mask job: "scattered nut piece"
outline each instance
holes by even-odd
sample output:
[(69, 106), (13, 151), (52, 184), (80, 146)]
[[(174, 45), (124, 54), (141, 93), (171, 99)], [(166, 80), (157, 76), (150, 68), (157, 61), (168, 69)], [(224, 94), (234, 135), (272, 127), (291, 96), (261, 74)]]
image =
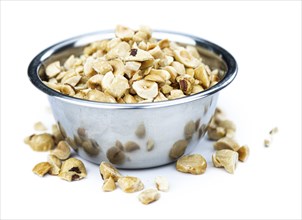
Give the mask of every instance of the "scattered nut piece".
[(274, 135), (275, 134), (279, 131), (278, 127), (274, 127), (269, 133), (270, 135)]
[(271, 144), (271, 140), (267, 139), (264, 140), (264, 145), (265, 147), (269, 147)]
[(125, 192), (127, 193), (131, 193), (139, 191), (143, 189), (144, 187), (144, 186), (140, 179), (136, 177), (128, 176), (124, 177), (120, 177), (118, 180), (119, 187)]
[(65, 159), (69, 158), (69, 157), (71, 153), (71, 151), (69, 145), (66, 141), (60, 141), (55, 149), (50, 151), (50, 154), (55, 156), (61, 160), (65, 160)]
[(60, 130), (58, 125), (57, 124), (53, 124), (55, 125), (52, 125), (52, 136), (53, 134), (55, 144), (57, 144), (62, 140), (64, 140), (64, 138)]
[(224, 167), (226, 171), (232, 174), (233, 174), (236, 168), (238, 161), (238, 153), (232, 150), (224, 149), (225, 150), (220, 150), (215, 152), (212, 156), (212, 160), (215, 167)]
[(206, 171), (207, 165), (207, 163), (204, 157), (203, 157), (199, 154), (194, 154), (190, 155), (187, 155), (182, 157), (178, 159), (176, 165), (176, 169), (181, 172), (195, 174), (195, 175), (202, 174)]
[(34, 129), (37, 131), (43, 131), (47, 130), (47, 129), (43, 123), (42, 122), (38, 122), (34, 124)]
[(219, 139), (218, 141), (214, 143), (214, 146), (215, 150), (229, 149), (234, 151), (238, 151), (240, 147), (240, 145), (233, 139), (226, 137)]
[(48, 162), (51, 166), (51, 169), (49, 170), (49, 174), (54, 175), (58, 175), (60, 172), (62, 164), (61, 160), (57, 158), (57, 157), (53, 155), (49, 155), (48, 158)]
[(157, 176), (155, 179), (156, 188), (160, 191), (167, 192), (169, 189), (169, 184), (167, 178), (166, 178), (162, 176)]
[(100, 168), (100, 173), (103, 179), (105, 180), (110, 178), (111, 176), (115, 182), (121, 177), (122, 177), (122, 176), (116, 168), (111, 164), (107, 162), (105, 162), (103, 161), (100, 165), (99, 170)]
[(138, 198), (141, 203), (146, 205), (158, 200), (160, 197), (160, 196), (159, 192), (155, 189), (147, 189), (145, 190), (139, 194)]
[(114, 179), (110, 176), (109, 178), (104, 180), (103, 187), (102, 186), (103, 191), (108, 192), (110, 192), (116, 189), (116, 185)]
[(63, 162), (60, 173), (59, 172), (59, 177), (65, 180), (69, 181), (73, 181), (82, 179), (86, 177), (87, 173), (86, 174), (86, 169), (83, 163), (83, 162), (78, 159), (74, 158), (69, 158), (69, 159)]
[(278, 128), (276, 127), (275, 127), (269, 132), (269, 136), (264, 140), (264, 145), (265, 147), (269, 147), (273, 141), (273, 136), (278, 132)]
[(50, 134), (46, 133), (42, 133), (44, 134), (36, 134), (32, 135), (28, 138), (27, 138), (25, 143), (26, 143), (35, 151), (47, 151), (51, 150), (54, 146), (54, 142), (53, 138)]
[(51, 164), (50, 164), (47, 162), (41, 162), (36, 165), (34, 167), (32, 171), (39, 176), (42, 177), (46, 174), (48, 173), (51, 168)]
[(244, 162), (248, 159), (249, 155), (249, 147), (246, 145), (242, 145), (244, 146), (240, 147), (238, 151), (237, 151), (239, 155), (239, 161)]

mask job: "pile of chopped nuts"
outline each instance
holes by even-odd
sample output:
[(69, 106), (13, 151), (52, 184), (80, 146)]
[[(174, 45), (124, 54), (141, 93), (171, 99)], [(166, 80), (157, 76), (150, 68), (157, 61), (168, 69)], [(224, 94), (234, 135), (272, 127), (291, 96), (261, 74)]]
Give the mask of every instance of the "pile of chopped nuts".
[(127, 27), (117, 25), (115, 32), (115, 38), (111, 39), (106, 39), (94, 42), (84, 48), (82, 55), (78, 57), (72, 55), (63, 63), (56, 61), (49, 64), (45, 70), (47, 78), (44, 82), (47, 86), (63, 94), (83, 99), (101, 102), (122, 103), (139, 103), (163, 101), (175, 99), (201, 92), (216, 84), (220, 79), (224, 73), (221, 69), (211, 69), (208, 65), (204, 64), (197, 48), (191, 45), (182, 45), (167, 39), (158, 40), (152, 37), (152, 33), (150, 28), (144, 26), (135, 31)]

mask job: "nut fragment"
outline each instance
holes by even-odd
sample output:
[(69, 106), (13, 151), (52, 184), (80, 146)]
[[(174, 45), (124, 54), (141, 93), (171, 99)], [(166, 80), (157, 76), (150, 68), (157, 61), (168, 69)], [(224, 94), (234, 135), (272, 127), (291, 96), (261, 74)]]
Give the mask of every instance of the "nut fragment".
[(87, 173), (86, 174), (86, 169), (82, 161), (79, 160), (75, 158), (69, 158), (68, 160), (64, 161), (63, 166), (62, 164), (61, 170), (59, 174), (59, 177), (65, 180), (69, 181), (73, 181), (82, 179), (86, 177)]
[(172, 159), (176, 159), (183, 155), (188, 145), (188, 141), (186, 140), (179, 140), (175, 142), (172, 147), (169, 153), (169, 157)]
[(136, 142), (132, 141), (127, 141), (129, 142), (126, 142), (124, 146), (124, 150), (127, 152), (130, 152), (140, 149), (140, 147)]
[(139, 191), (143, 189), (144, 187), (144, 186), (140, 179), (136, 177), (128, 176), (124, 177), (120, 177), (118, 180), (119, 187), (125, 192), (127, 193), (131, 193)]
[(69, 145), (66, 141), (60, 141), (55, 149), (50, 151), (50, 154), (55, 156), (61, 160), (65, 160), (65, 159), (69, 158), (69, 157), (71, 153), (71, 151)]
[(167, 192), (169, 189), (169, 184), (167, 178), (162, 176), (157, 176), (155, 179), (156, 188), (160, 191)]
[(58, 125), (59, 124), (53, 124), (52, 127), (52, 136), (53, 134), (55, 144), (59, 143), (60, 141), (64, 139), (63, 134), (62, 134)]
[(42, 177), (46, 174), (48, 173), (51, 168), (51, 164), (50, 164), (47, 162), (41, 162), (36, 165), (34, 167), (32, 171), (39, 176)]
[(179, 49), (181, 50), (176, 50), (174, 51), (175, 59), (183, 64), (187, 67), (191, 67), (194, 68), (198, 67), (201, 63), (202, 62), (190, 54), (187, 50), (183, 49)]
[(127, 27), (119, 25), (117, 25), (115, 32), (116, 37), (117, 37), (123, 40), (128, 40), (132, 39), (133, 35), (134, 35), (134, 31), (131, 29)]
[(209, 126), (208, 129), (208, 136), (210, 140), (218, 140), (226, 136), (226, 132), (224, 128), (220, 127), (215, 127)]
[(237, 151), (239, 155), (239, 161), (244, 162), (248, 159), (249, 155), (249, 147), (246, 145), (242, 145), (244, 146), (240, 147), (238, 151)]
[(195, 78), (199, 80), (201, 83), (201, 84), (205, 89), (209, 87), (210, 85), (210, 81), (208, 76), (204, 65), (202, 63), (200, 66), (195, 69), (195, 75), (194, 73)]
[(111, 176), (115, 182), (121, 177), (122, 177), (122, 176), (116, 168), (111, 164), (107, 162), (105, 162), (103, 161), (100, 165), (99, 170), (101, 175), (104, 180), (109, 179)]
[(225, 150), (220, 150), (215, 152), (212, 156), (212, 160), (215, 167), (224, 167), (226, 171), (232, 174), (233, 174), (236, 168), (238, 161), (238, 153), (232, 150), (224, 149)]
[(202, 174), (206, 171), (207, 165), (207, 163), (204, 157), (203, 157), (199, 154), (194, 154), (190, 155), (187, 155), (182, 157), (178, 159), (176, 165), (176, 169), (181, 172), (195, 174), (195, 175)]
[(156, 97), (158, 93), (158, 87), (157, 83), (144, 80), (138, 80), (140, 81), (135, 81), (132, 86), (136, 93), (141, 97), (145, 99), (152, 99)]
[(110, 192), (116, 189), (116, 185), (114, 179), (110, 176), (109, 178), (104, 180), (103, 187), (102, 186), (103, 191), (108, 192)]
[(27, 144), (35, 151), (47, 151), (51, 150), (54, 146), (54, 142), (53, 138), (50, 134), (46, 133), (41, 133), (43, 134), (35, 134), (29, 137), (27, 141)]
[(60, 62), (58, 61), (56, 61), (52, 63), (47, 66), (45, 71), (47, 76), (51, 78), (55, 76), (60, 73), (61, 69), (60, 66)]
[(268, 137), (264, 140), (264, 145), (265, 147), (269, 147), (273, 141), (273, 136), (278, 132), (278, 128), (276, 127), (274, 127), (269, 133)]
[(49, 170), (49, 174), (54, 175), (58, 175), (61, 169), (62, 164), (61, 160), (57, 158), (57, 157), (53, 155), (49, 155), (48, 158), (48, 162), (51, 166), (51, 169)]
[(160, 196), (159, 192), (155, 189), (147, 189), (145, 190), (139, 194), (138, 198), (141, 203), (146, 205), (158, 200), (160, 197)]
[(135, 133), (138, 138), (144, 138), (146, 133), (146, 130), (144, 124), (143, 123), (139, 125), (136, 130)]
[(43, 123), (42, 122), (38, 122), (34, 124), (34, 129), (37, 131), (43, 131), (47, 130), (47, 129)]
[(117, 147), (114, 146), (114, 147), (109, 148), (106, 154), (107, 157), (110, 162), (114, 164), (122, 164), (125, 160), (125, 155), (123, 151)]
[(174, 89), (176, 90), (173, 90), (171, 91), (169, 97), (168, 95), (168, 99), (175, 99), (185, 97), (185, 96), (182, 90)]
[(233, 139), (226, 137), (219, 139), (218, 141), (214, 143), (214, 146), (215, 150), (229, 149), (234, 151), (238, 151), (240, 147), (240, 145)]

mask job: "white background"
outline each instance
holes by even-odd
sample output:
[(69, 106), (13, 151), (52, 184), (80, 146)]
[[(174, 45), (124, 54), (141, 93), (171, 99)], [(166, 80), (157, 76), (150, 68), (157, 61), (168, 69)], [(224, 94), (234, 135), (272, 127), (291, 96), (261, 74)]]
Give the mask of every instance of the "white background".
[[(1, 1), (1, 219), (100, 219), (104, 218), (127, 219), (147, 218), (216, 219), (301, 219), (301, 214), (301, 1), (281, 2), (217, 2), (159, 2), (37, 2), (2, 2)], [(155, 176), (162, 175), (169, 179), (171, 188), (169, 192), (161, 194), (160, 200), (148, 206), (142, 205), (137, 199), (138, 193), (127, 194), (118, 189), (111, 193), (104, 193), (101, 188), (102, 182), (97, 166), (85, 161), (89, 176), (81, 181), (70, 183), (51, 176), (40, 178), (30, 171), (36, 163), (46, 160), (47, 154), (34, 152), (23, 143), (24, 136), (32, 134), (34, 121), (42, 121), (50, 127), (54, 120), (48, 110), (47, 98), (30, 83), (27, 77), (27, 67), (32, 58), (43, 49), (59, 41), (83, 33), (105, 29), (113, 29), (117, 23), (136, 28), (142, 23), (157, 29), (164, 29), (184, 32), (202, 37), (218, 44), (231, 52), (237, 60), (239, 67), (238, 75), (232, 84), (221, 92), (218, 104), (238, 126), (237, 139), (241, 144), (249, 144), (252, 153), (247, 163), (240, 163), (234, 175), (229, 174), (222, 169), (213, 168), (210, 157), (212, 143), (205, 141), (200, 143), (196, 151), (204, 155), (208, 160), (208, 168), (205, 174), (197, 176), (179, 173), (172, 165), (154, 169), (134, 171), (121, 171), (125, 175), (133, 175), (141, 178), (147, 188), (152, 187)], [(270, 129), (277, 125), (280, 131), (275, 137), (273, 144), (270, 148), (263, 147), (263, 141)]]

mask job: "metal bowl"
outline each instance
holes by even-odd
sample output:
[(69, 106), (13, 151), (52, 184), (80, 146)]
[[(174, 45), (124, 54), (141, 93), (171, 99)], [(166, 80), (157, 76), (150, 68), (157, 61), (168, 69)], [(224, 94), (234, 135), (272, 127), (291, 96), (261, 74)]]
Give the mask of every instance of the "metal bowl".
[[(110, 30), (87, 34), (69, 39), (56, 44), (44, 50), (33, 59), (28, 68), (28, 75), (32, 83), (39, 89), (48, 95), (54, 117), (58, 123), (62, 132), (73, 149), (83, 158), (99, 165), (103, 161), (109, 161), (119, 168), (132, 169), (153, 167), (171, 163), (184, 154), (190, 153), (198, 144), (205, 135), (207, 126), (215, 110), (219, 92), (233, 81), (237, 73), (237, 63), (231, 54), (219, 46), (203, 39), (193, 36), (181, 33), (162, 31), (154, 31), (153, 36), (158, 39), (166, 38), (177, 42), (196, 46), (205, 63), (211, 67), (223, 69), (225, 73), (221, 80), (214, 86), (200, 93), (173, 100), (153, 103), (129, 104), (103, 103), (80, 99), (64, 95), (46, 86), (42, 81), (45, 77), (45, 67), (50, 63), (56, 60), (63, 62), (72, 54), (79, 55), (87, 44), (97, 40), (114, 38), (114, 30)], [(145, 129), (145, 133), (137, 135), (137, 129)]]

